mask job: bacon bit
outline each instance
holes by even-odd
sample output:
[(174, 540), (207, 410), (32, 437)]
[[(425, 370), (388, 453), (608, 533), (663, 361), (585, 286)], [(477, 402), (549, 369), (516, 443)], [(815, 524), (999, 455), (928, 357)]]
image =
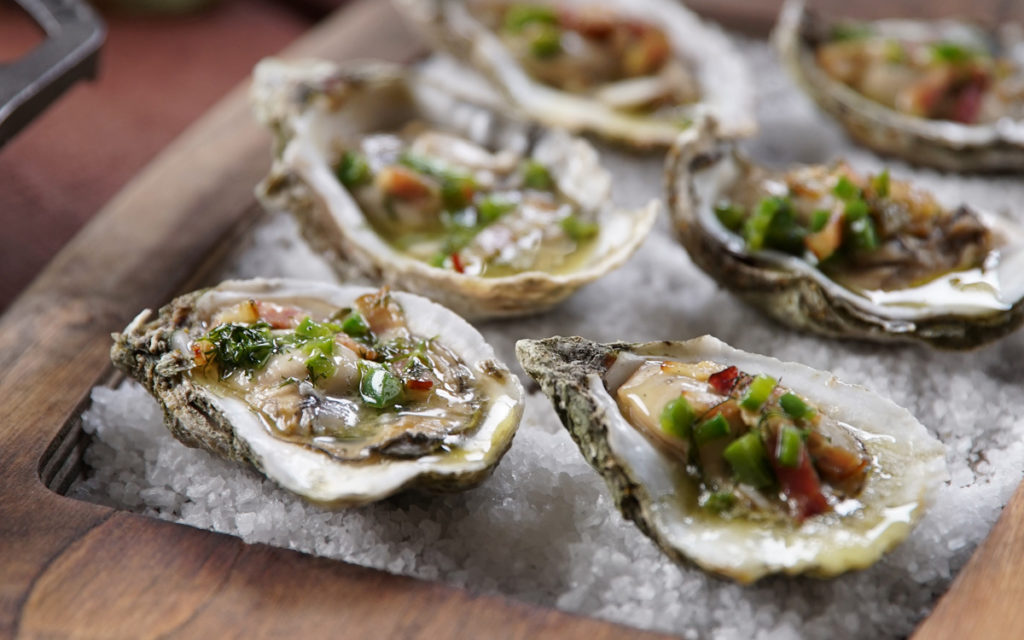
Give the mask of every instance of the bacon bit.
[(337, 333), (334, 339), (335, 343), (345, 347), (357, 354), (362, 358), (375, 361), (378, 355), (374, 349), (356, 341), (345, 333)]
[(379, 335), (397, 327), (403, 327), (405, 323), (404, 315), (402, 309), (390, 296), (390, 290), (386, 287), (382, 287), (379, 291), (361, 296), (355, 300), (355, 307), (363, 316), (367, 322), (372, 332)]
[(623, 64), (628, 76), (643, 76), (652, 73), (661, 67), (669, 57), (671, 53), (670, 45), (666, 35), (659, 29), (644, 27), (638, 35), (640, 39), (628, 47), (623, 54)]
[(193, 360), (196, 366), (206, 366), (210, 361), (207, 355), (207, 352), (202, 345), (209, 345), (209, 343), (205, 341), (198, 341), (192, 344), (191, 348), (193, 355)]
[(805, 246), (820, 261), (824, 260), (837, 251), (842, 241), (844, 215), (840, 206), (832, 213), (826, 225), (818, 231), (807, 235), (804, 239)]
[[(798, 466), (794, 468), (787, 467), (781, 464), (773, 453), (769, 455), (770, 461), (793, 516), (799, 522), (803, 522), (806, 518), (829, 511), (831, 507), (822, 491), (820, 479), (812, 464), (806, 448), (802, 444)], [(775, 452), (777, 437), (770, 437), (768, 444), (768, 452)]]
[(613, 32), (616, 26), (614, 16), (609, 12), (594, 8), (576, 11), (564, 9), (559, 13), (559, 25), (566, 29), (572, 30), (587, 38), (600, 40), (609, 37)]
[(258, 318), (267, 322), (273, 329), (286, 329), (296, 327), (308, 313), (296, 307), (288, 307), (269, 302), (259, 301), (255, 301), (254, 305)]
[(418, 391), (426, 391), (431, 389), (433, 385), (433, 381), (426, 379), (407, 379), (405, 383), (407, 388)]
[(807, 445), (821, 475), (831, 484), (845, 493), (853, 495), (859, 492), (866, 478), (870, 461), (865, 457), (841, 447), (831, 445), (819, 432), (812, 432), (808, 438)]
[(737, 366), (731, 366), (712, 375), (707, 379), (709, 383), (719, 395), (729, 395), (736, 383), (739, 373)]
[(464, 267), (458, 253), (454, 251), (450, 256), (453, 268), (456, 272), (460, 273), (464, 273)]
[(988, 78), (980, 73), (976, 73), (959, 92), (952, 107), (951, 120), (967, 124), (972, 124), (977, 121), (988, 82)]
[(423, 176), (411, 169), (398, 165), (384, 167), (376, 176), (376, 186), (383, 192), (403, 200), (414, 200), (428, 197), (434, 194), (436, 187)]

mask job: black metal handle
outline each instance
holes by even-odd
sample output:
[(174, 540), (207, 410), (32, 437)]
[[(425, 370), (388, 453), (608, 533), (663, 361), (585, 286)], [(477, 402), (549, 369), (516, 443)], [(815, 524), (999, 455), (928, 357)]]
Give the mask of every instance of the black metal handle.
[(20, 59), (0, 66), (0, 147), (5, 143), (76, 81), (95, 77), (99, 50), (105, 38), (105, 27), (95, 11), (79, 0), (16, 0), (47, 34), (46, 40)]

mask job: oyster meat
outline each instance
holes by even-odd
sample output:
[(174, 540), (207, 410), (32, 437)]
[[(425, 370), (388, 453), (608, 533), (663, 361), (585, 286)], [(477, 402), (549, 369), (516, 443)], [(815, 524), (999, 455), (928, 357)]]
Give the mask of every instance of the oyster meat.
[(258, 117), (279, 133), (279, 155), (259, 194), (267, 207), (285, 209), (296, 215), (310, 244), (327, 252), (341, 272), (349, 260), (390, 286), (422, 293), (471, 318), (520, 315), (548, 308), (625, 261), (646, 237), (656, 215), (657, 203), (630, 212), (610, 205), (611, 178), (589, 144), (564, 132), (540, 129), (455, 97), (413, 71), (380, 62), (338, 68), (328, 63), (287, 64), (266, 60), (256, 68), (253, 92)]
[(1007, 24), (997, 32), (987, 32), (970, 23), (952, 20), (929, 21), (894, 19), (871, 22), (827, 21), (807, 9), (805, 0), (788, 0), (783, 8), (773, 38), (785, 66), (822, 109), (836, 117), (854, 139), (879, 152), (895, 155), (916, 163), (955, 171), (1020, 171), (1024, 166), (1024, 38), (1019, 27)]
[(470, 325), (447, 309), (415, 295), (285, 279), (232, 281), (179, 297), (156, 313), (145, 310), (117, 335), (110, 355), (115, 364), (144, 385), (162, 404), (168, 429), (185, 444), (252, 465), (283, 487), (311, 501), (330, 506), (351, 506), (379, 500), (408, 487), (445, 491), (466, 489), (484, 480), (509, 447), (522, 413), (522, 386)]
[(860, 174), (845, 164), (799, 167), (783, 172), (760, 168), (738, 153), (733, 144), (716, 139), (713, 122), (704, 123), (681, 136), (667, 158), (668, 205), (678, 236), (696, 264), (724, 286), (784, 324), (830, 336), (921, 341), (942, 348), (967, 349), (998, 338), (1018, 328), (1024, 316), (1024, 232), (1018, 226), (998, 216), (964, 205), (947, 209), (927, 193), (889, 175), (887, 170), (870, 176)]
[(932, 490), (946, 478), (944, 447), (904, 409), (866, 389), (842, 383), (828, 373), (735, 349), (709, 336), (683, 342), (597, 344), (578, 337), (519, 341), (516, 354), (527, 373), (536, 379), (588, 461), (604, 477), (621, 511), (671, 557), (747, 584), (771, 573), (806, 573), (823, 578), (870, 565), (906, 537), (923, 512)]
[(665, 147), (696, 118), (711, 114), (721, 121), (723, 136), (750, 136), (755, 130), (752, 87), (743, 61), (721, 31), (706, 25), (679, 3), (661, 0), (577, 0), (510, 2), (503, 0), (400, 0), (399, 4), (437, 47), (483, 73), (505, 96), (530, 117), (551, 126), (592, 133), (639, 148)]

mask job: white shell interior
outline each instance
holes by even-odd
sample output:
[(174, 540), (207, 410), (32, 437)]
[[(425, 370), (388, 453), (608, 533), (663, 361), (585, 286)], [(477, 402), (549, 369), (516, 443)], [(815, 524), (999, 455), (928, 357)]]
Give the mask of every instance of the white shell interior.
[[(428, 21), (430, 12), (424, 5), (436, 5), (442, 13), (445, 27), (462, 40), (471, 43), (472, 63), (486, 70), (527, 114), (549, 125), (576, 131), (586, 130), (642, 145), (669, 145), (680, 131), (680, 126), (671, 122), (625, 114), (587, 97), (576, 95), (547, 86), (530, 77), (496, 35), (474, 18), (467, 9), (467, 4), (483, 4), (488, 1), (453, 2), (444, 0), (401, 0), (422, 21)], [(755, 132), (752, 85), (744, 62), (722, 31), (704, 23), (680, 3), (662, 0), (537, 0), (534, 4), (604, 8), (620, 15), (657, 25), (665, 31), (672, 45), (674, 54), (689, 61), (697, 76), (702, 96), (701, 101), (692, 105), (688, 114), (694, 119), (711, 114), (722, 124), (722, 134), (731, 137), (749, 136)]]
[[(634, 353), (622, 354), (603, 379), (593, 374), (589, 390), (605, 413), (610, 451), (635, 483), (643, 485), (652, 502), (652, 523), (661, 537), (700, 566), (746, 582), (774, 572), (797, 573), (806, 571), (825, 576), (870, 565), (907, 535), (923, 511), (930, 493), (946, 478), (944, 448), (908, 411), (864, 388), (843, 383), (827, 373), (802, 365), (737, 350), (712, 337), (706, 336), (668, 347), (663, 343), (653, 343)], [(694, 507), (696, 484), (677, 463), (652, 444), (621, 415), (612, 394), (642, 362), (651, 358), (695, 362), (706, 360), (736, 366), (750, 374), (765, 373), (777, 378), (783, 385), (804, 396), (839, 421), (851, 425), (877, 466), (858, 499), (863, 508), (841, 517), (835, 513), (812, 518), (797, 527), (773, 526), (740, 519), (725, 520)]]
[[(422, 297), (402, 292), (392, 292), (393, 296), (403, 308), (409, 329), (414, 335), (433, 336), (463, 359), (477, 377), (487, 403), (480, 426), (458, 444), (450, 454), (425, 456), (413, 459), (391, 459), (378, 463), (342, 463), (321, 452), (273, 437), (247, 403), (239, 399), (211, 393), (213, 402), (228, 418), (238, 438), (244, 441), (258, 458), (265, 474), (289, 490), (315, 502), (339, 506), (367, 503), (386, 497), (408, 485), (424, 474), (456, 476), (478, 472), (496, 464), (514, 434), (523, 410), (523, 391), (518, 379), (497, 361), (494, 351), (471, 325), (447, 309)], [(301, 305), (303, 301), (316, 300), (338, 307), (350, 306), (356, 297), (374, 291), (368, 288), (284, 279), (227, 281), (211, 289), (197, 300), (195, 312), (199, 318), (209, 317), (217, 309), (253, 298)], [(482, 366), (486, 361), (494, 364), (506, 373), (500, 381), (483, 373)], [(187, 351), (189, 338), (181, 332), (175, 334), (175, 347)]]

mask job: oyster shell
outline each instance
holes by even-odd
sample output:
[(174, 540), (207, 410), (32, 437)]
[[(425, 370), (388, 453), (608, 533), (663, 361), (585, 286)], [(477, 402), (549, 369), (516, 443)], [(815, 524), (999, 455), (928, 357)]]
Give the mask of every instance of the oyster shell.
[[(256, 67), (253, 96), (257, 116), (277, 133), (279, 155), (258, 193), (267, 207), (286, 209), (298, 217), (307, 240), (315, 247), (326, 251), (343, 274), (348, 260), (386, 284), (428, 296), (466, 316), (474, 318), (523, 315), (551, 307), (588, 282), (621, 265), (637, 249), (652, 226), (657, 210), (656, 200), (637, 211), (620, 210), (608, 204), (612, 176), (599, 165), (597, 154), (589, 144), (560, 131), (540, 129), (454, 97), (422, 78), (416, 71), (380, 62), (337, 67), (327, 62), (287, 64), (267, 59)], [(364, 134), (397, 129), (415, 120), (441, 131), (443, 136), (458, 136), (475, 149), (501, 163), (526, 159), (546, 166), (557, 191), (583, 216), (598, 225), (585, 253), (562, 273), (528, 269), (509, 275), (483, 277), (436, 267), (399, 249), (373, 229), (366, 214), (332, 169), (340, 146), (351, 145)]]
[[(492, 0), (402, 0), (398, 3), (435, 46), (482, 72), (517, 107), (536, 121), (576, 132), (589, 132), (638, 148), (665, 147), (694, 119), (711, 114), (722, 123), (722, 135), (733, 137), (749, 136), (755, 132), (752, 86), (744, 62), (721, 31), (706, 24), (679, 3), (662, 0), (530, 0), (528, 7), (551, 7), (561, 12), (574, 11), (585, 17), (599, 12), (602, 20), (610, 16), (612, 21), (622, 18), (663, 31), (671, 53), (668, 64), (659, 71), (650, 71), (623, 79), (615, 78), (578, 91), (538, 77), (536, 72), (554, 68), (550, 58), (542, 60), (531, 73), (483, 16), (489, 10), (511, 4)], [(665, 77), (684, 74), (692, 96), (672, 98), (673, 108), (659, 112), (640, 109), (632, 103), (640, 96), (646, 96), (654, 85), (670, 83)], [(584, 66), (587, 74), (601, 74), (628, 56), (616, 55), (603, 62)], [(567, 50), (580, 48), (582, 39), (574, 38), (565, 46)], [(673, 75), (664, 71), (670, 67), (681, 70)]]
[[(868, 566), (907, 536), (915, 522), (921, 517), (931, 491), (945, 478), (944, 446), (904, 409), (866, 389), (837, 381), (830, 373), (734, 349), (710, 336), (682, 342), (598, 344), (578, 337), (519, 341), (516, 354), (525, 370), (537, 380), (587, 460), (604, 478), (621, 511), (676, 561), (690, 561), (704, 569), (747, 584), (771, 573), (807, 573), (821, 578)], [(709, 362), (736, 366), (751, 374), (770, 374), (848, 427), (870, 456), (874, 466), (858, 496), (859, 508), (833, 511), (812, 517), (798, 524), (724, 517), (702, 509), (697, 503), (698, 482), (686, 472), (685, 465), (626, 421), (613, 395), (643, 363), (651, 361)]]
[(969, 210), (993, 237), (993, 246), (976, 268), (950, 271), (925, 283), (887, 291), (857, 290), (841, 285), (802, 257), (770, 249), (749, 251), (743, 238), (723, 226), (712, 209), (730, 192), (755, 187), (757, 181), (774, 174), (762, 170), (739, 153), (733, 144), (715, 138), (713, 121), (682, 134), (668, 156), (666, 167), (669, 212), (678, 236), (696, 264), (723, 286), (783, 324), (829, 336), (887, 340), (892, 339), (918, 341), (942, 348), (966, 349), (994, 340), (1018, 328), (1024, 319), (1024, 232), (1005, 219), (983, 211)]
[[(326, 317), (336, 309), (356, 306), (372, 289), (284, 279), (231, 281), (179, 297), (156, 313), (143, 310), (116, 339), (110, 355), (115, 364), (144, 385), (162, 405), (167, 427), (182, 443), (251, 465), (282, 486), (310, 501), (328, 506), (351, 506), (379, 500), (406, 488), (451, 491), (472, 487), (485, 479), (509, 447), (523, 411), (522, 387), (476, 330), (452, 312), (418, 296), (399, 292), (384, 295), (385, 300), (398, 303), (405, 315), (404, 325), (412, 337), (436, 338), (440, 351), (427, 351), (429, 358), (446, 358), (451, 377), (417, 385), (428, 389), (429, 399), (413, 406), (409, 390), (390, 406), (360, 404), (359, 393), (367, 403), (366, 378), (379, 368), (353, 354), (360, 344), (331, 329), (330, 341), (344, 340), (350, 347), (333, 346), (334, 373), (314, 369), (318, 346), (296, 361), (293, 351), (284, 351), (249, 370), (232, 374), (209, 343), (211, 326), (241, 327), (239, 316), (259, 307), (258, 319), (296, 330), (297, 311)], [(339, 380), (356, 386), (348, 391), (351, 401), (330, 386)], [(402, 406), (407, 402), (426, 418), (418, 419)]]
[[(852, 138), (875, 151), (900, 157), (915, 163), (953, 171), (1018, 171), (1024, 168), (1024, 122), (1016, 114), (979, 124), (965, 124), (951, 120), (936, 120), (903, 113), (869, 98), (831, 76), (819, 64), (815, 54), (816, 40), (829, 28), (817, 16), (807, 10), (805, 0), (788, 0), (782, 9), (773, 36), (774, 43), (785, 66), (793, 77), (823, 109), (838, 120)], [(977, 42), (977, 27), (949, 20), (932, 22), (909, 20), (885, 20), (870, 23), (878, 32), (897, 38), (905, 38), (916, 41), (933, 37), (962, 39), (968, 37)], [(1024, 66), (1024, 60), (1020, 59), (1020, 47), (998, 46), (996, 36), (987, 33), (981, 40), (980, 47), (1000, 49), (1013, 56), (1018, 67)]]

